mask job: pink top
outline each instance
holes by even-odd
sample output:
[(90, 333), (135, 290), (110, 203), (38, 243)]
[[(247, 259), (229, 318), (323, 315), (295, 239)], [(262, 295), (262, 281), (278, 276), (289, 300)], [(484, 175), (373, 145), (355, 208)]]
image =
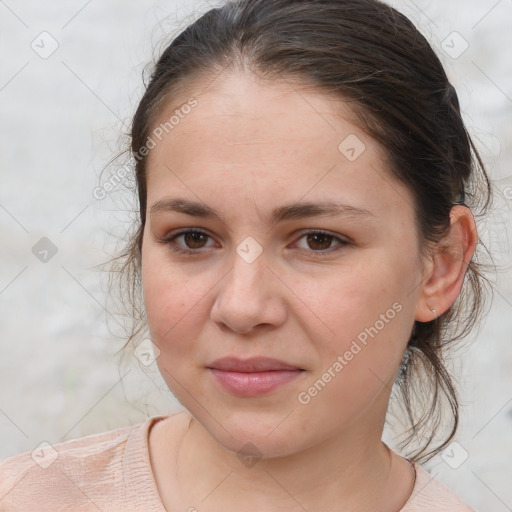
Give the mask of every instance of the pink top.
[[(159, 495), (150, 463), (148, 444), (148, 433), (152, 425), (166, 416), (149, 418), (137, 424), (52, 445), (44, 444), (34, 451), (17, 454), (0, 462), (0, 512), (31, 511), (45, 512), (68, 511), (99, 511), (103, 512), (124, 511), (166, 512)], [(400, 512), (475, 512), (449, 489), (433, 477), (419, 465), (411, 462), (416, 471), (416, 480), (412, 494)]]

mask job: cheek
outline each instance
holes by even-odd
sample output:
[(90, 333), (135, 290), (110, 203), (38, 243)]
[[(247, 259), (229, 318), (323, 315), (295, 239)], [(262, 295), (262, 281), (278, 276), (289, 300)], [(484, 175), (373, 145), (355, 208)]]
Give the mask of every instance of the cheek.
[(395, 315), (397, 307), (392, 305), (398, 302), (402, 305), (411, 286), (406, 283), (411, 280), (412, 269), (409, 261), (397, 260), (391, 254), (383, 254), (384, 251), (374, 251), (370, 254), (356, 257), (357, 261), (347, 262), (346, 266), (310, 279), (298, 278), (294, 283), (294, 291), (309, 308), (308, 321), (310, 328), (315, 327), (324, 339), (336, 340), (340, 340), (340, 346), (334, 346), (335, 349), (343, 348), (343, 343), (355, 337), (366, 328), (376, 323), (383, 314), (393, 318), (394, 324), (400, 315)]
[(178, 266), (169, 265), (162, 256), (160, 248), (149, 248), (143, 253), (142, 266), (142, 281), (145, 309), (152, 341), (163, 351), (179, 347), (179, 345), (187, 345), (187, 341), (196, 337), (196, 332), (202, 324), (201, 318), (206, 314), (205, 306), (208, 301), (208, 293), (211, 288), (205, 280), (197, 277), (190, 276)]
[[(415, 295), (411, 294), (416, 268), (412, 257), (406, 257), (387, 251), (386, 254), (370, 254), (346, 271), (336, 273), (316, 281), (315, 286), (303, 284), (298, 294), (307, 297), (304, 302), (312, 304), (319, 320), (311, 314), (309, 338), (314, 340), (321, 364), (315, 378), (331, 367), (331, 373), (341, 376), (335, 379), (343, 387), (349, 382), (361, 391), (367, 387), (369, 392), (381, 386), (383, 381), (389, 380), (394, 374), (407, 340), (413, 320)], [(332, 367), (342, 357), (341, 366)]]

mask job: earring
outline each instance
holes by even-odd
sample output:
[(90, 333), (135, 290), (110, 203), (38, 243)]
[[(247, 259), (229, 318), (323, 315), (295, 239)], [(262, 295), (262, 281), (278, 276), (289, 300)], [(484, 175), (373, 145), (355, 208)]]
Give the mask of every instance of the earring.
[(434, 317), (433, 319), (434, 321), (437, 317), (438, 316), (436, 311), (435, 308), (430, 307), (432, 306), (429, 306), (430, 310), (434, 313)]
[(400, 365), (397, 376), (395, 380), (395, 384), (399, 386), (400, 386), (404, 383), (405, 379), (405, 375), (407, 370), (408, 363), (412, 353), (412, 350), (408, 347), (402, 359), (401, 365)]

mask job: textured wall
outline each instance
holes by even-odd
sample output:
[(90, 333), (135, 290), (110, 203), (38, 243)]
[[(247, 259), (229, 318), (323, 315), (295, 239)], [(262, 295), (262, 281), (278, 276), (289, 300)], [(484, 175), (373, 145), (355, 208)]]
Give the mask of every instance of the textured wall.
[[(53, 443), (133, 423), (179, 407), (166, 388), (154, 364), (145, 368), (136, 359), (124, 364), (115, 353), (122, 345), (114, 320), (108, 323), (105, 308), (106, 277), (95, 266), (108, 259), (129, 218), (130, 198), (117, 192), (99, 200), (92, 195), (102, 168), (120, 148), (119, 135), (127, 127), (142, 89), (141, 71), (164, 34), (185, 23), (190, 12), (205, 10), (205, 2), (112, 0), (71, 2), (25, 0), (0, 2), (0, 61), (0, 120), (3, 132), (0, 141), (0, 322), (0, 459), (35, 447), (42, 441)], [(512, 44), (512, 5), (510, 0), (395, 1), (395, 5), (412, 18), (435, 45), (459, 94), (463, 111), (502, 197), (487, 225), (481, 225), (482, 238), (488, 241), (498, 265), (509, 265), (512, 186), (510, 171), (511, 151), (512, 75), (509, 55)], [(508, 268), (498, 275), (493, 305), (480, 329), (458, 354), (455, 365), (464, 407), (457, 443), (443, 456), (439, 455), (425, 466), (475, 508), (487, 512), (512, 511), (512, 274)]]

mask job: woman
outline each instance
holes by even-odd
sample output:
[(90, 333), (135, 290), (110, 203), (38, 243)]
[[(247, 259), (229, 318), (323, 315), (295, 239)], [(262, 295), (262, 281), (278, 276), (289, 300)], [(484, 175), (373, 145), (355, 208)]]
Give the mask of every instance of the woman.
[[(485, 210), (490, 198), (487, 174), (462, 122), (456, 94), (431, 46), (406, 18), (391, 7), (374, 0), (238, 0), (209, 11), (172, 41), (160, 58), (133, 119), (131, 144), (141, 218), (121, 259), (124, 275), (133, 278), (133, 291), (143, 293), (145, 315), (159, 369), (169, 388), (185, 408), (181, 412), (11, 457), (0, 465), (1, 510), (147, 510), (164, 511), (335, 510), (397, 512), (472, 509), (419, 465), (448, 446), (458, 427), (458, 396), (443, 362), (444, 347), (469, 329), (479, 316), (481, 273), (475, 259), (478, 237), (472, 210), (481, 199)], [(407, 458), (390, 449), (381, 439), (391, 394), (398, 387), (402, 392), (419, 450)], [(438, 415), (443, 397), (452, 408), (452, 430), (441, 444), (431, 446), (442, 421)], [(419, 418), (409, 399), (414, 391), (423, 400)], [(135, 328), (128, 344), (141, 341)]]

